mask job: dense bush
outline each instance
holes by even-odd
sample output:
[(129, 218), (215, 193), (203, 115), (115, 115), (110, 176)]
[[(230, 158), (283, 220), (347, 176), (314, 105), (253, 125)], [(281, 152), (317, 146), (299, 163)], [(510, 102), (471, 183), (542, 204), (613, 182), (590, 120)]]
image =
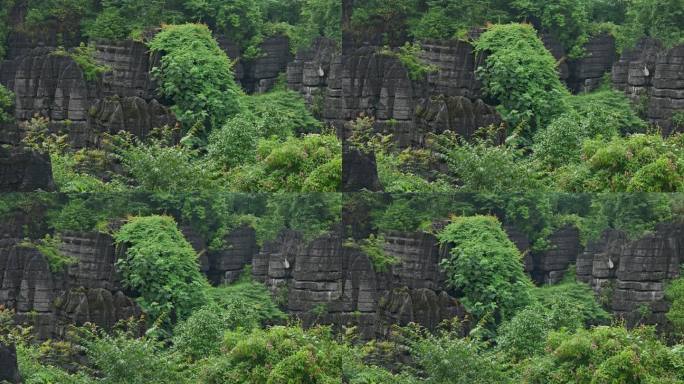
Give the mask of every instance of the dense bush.
[(535, 31), (530, 25), (520, 24), (492, 25), (475, 43), (476, 50), (480, 53), (488, 53), (485, 66), (478, 69), (478, 73), (483, 82), (485, 92), (499, 103), (498, 110), (512, 129), (521, 125), (525, 136), (545, 126), (559, 114), (565, 111), (567, 107), (563, 100), (569, 93), (558, 77), (555, 59), (545, 47)]
[(153, 321), (161, 317), (164, 322), (169, 323), (187, 318), (195, 308), (199, 308), (207, 302), (206, 290), (208, 283), (199, 270), (197, 254), (178, 229), (174, 220), (167, 216), (133, 217), (114, 235), (117, 245), (126, 249), (125, 257), (119, 259), (116, 265), (121, 274), (124, 285), (138, 294), (137, 302)]
[(150, 50), (163, 54), (159, 67), (154, 68), (152, 73), (159, 83), (159, 92), (173, 103), (173, 111), (186, 130), (197, 124), (203, 125), (207, 132), (219, 127), (231, 116), (240, 111), (238, 100), (241, 92), (235, 82), (231, 63), (225, 52), (219, 47), (207, 26), (198, 24), (166, 25), (149, 44)]
[(639, 37), (646, 35), (659, 39), (667, 46), (672, 46), (684, 42), (684, 2), (681, 0), (635, 0), (627, 2), (626, 19), (623, 35), (623, 39), (622, 46), (627, 47), (635, 44)]
[(614, 137), (609, 141), (594, 139), (585, 141), (581, 155), (583, 160), (580, 164), (568, 165), (560, 168), (555, 175), (558, 184), (563, 190), (594, 192), (671, 192), (681, 190), (684, 185), (684, 164), (682, 154), (682, 135), (677, 135), (667, 138), (657, 134), (637, 134), (626, 137)]
[(488, 22), (501, 23), (506, 22), (510, 17), (506, 1), (496, 0), (427, 0), (428, 9), (416, 22), (412, 23), (411, 34), (418, 39), (445, 39), (464, 38), (471, 28), (484, 25)]
[(601, 326), (587, 330), (580, 330), (574, 333), (563, 331), (551, 333), (546, 344), (549, 353), (538, 359), (530, 359), (523, 370), (522, 383), (545, 383), (556, 384), (572, 382), (580, 384), (599, 383), (676, 383), (684, 380), (683, 359), (681, 353), (671, 349), (658, 340), (652, 328), (640, 328), (630, 331), (621, 326)]
[(256, 164), (243, 164), (231, 170), (228, 176), (234, 190), (247, 191), (273, 192), (277, 191), (288, 192), (331, 192), (339, 190), (341, 181), (342, 160), (341, 155), (341, 145), (339, 140), (334, 134), (311, 134), (300, 137), (290, 137), (284, 142), (274, 138), (260, 140), (256, 152)]
[(520, 253), (516, 247), (509, 239), (496, 218), (488, 216), (472, 216), (470, 217), (457, 217), (437, 235), (441, 244), (450, 248), (449, 256), (441, 261), (441, 265), (446, 273), (448, 284), (457, 291), (466, 310), (478, 320), (489, 317), (496, 323), (513, 317), (516, 312), (531, 302), (530, 290), (532, 286), (531, 282), (524, 272)]
[(13, 113), (14, 101), (14, 94), (1, 84), (0, 85), (0, 124), (12, 122), (14, 119)]
[(666, 298), (670, 301), (671, 305), (666, 315), (669, 321), (671, 322), (676, 335), (680, 338), (684, 335), (684, 279), (678, 278), (672, 281), (667, 285), (666, 292)]

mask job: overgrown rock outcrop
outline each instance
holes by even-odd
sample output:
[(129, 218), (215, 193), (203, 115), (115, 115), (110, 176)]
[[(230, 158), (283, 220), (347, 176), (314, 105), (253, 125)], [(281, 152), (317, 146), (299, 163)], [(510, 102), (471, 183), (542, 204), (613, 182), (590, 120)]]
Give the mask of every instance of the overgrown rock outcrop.
[(631, 240), (623, 233), (616, 231), (605, 232), (600, 240), (590, 243), (586, 250), (578, 257), (577, 266), (578, 279), (589, 283), (615, 315), (625, 319), (628, 325), (633, 326), (639, 323), (657, 324), (662, 326), (668, 323), (665, 314), (670, 306), (664, 298), (665, 284), (667, 280), (678, 277), (680, 272), (680, 265), (684, 258), (683, 228), (679, 225), (671, 224), (661, 224), (653, 232), (635, 240)]
[(141, 314), (140, 310), (132, 299), (126, 296), (122, 289), (114, 267), (116, 258), (112, 238), (108, 235), (97, 233), (64, 233), (58, 250), (62, 257), (69, 258), (74, 263), (64, 268), (60, 268), (43, 253), (37, 248), (18, 239), (7, 238), (0, 241), (0, 304), (16, 312), (15, 316), (16, 322), (33, 326), (37, 338), (44, 339), (65, 336), (68, 326), (72, 324), (80, 325), (89, 322), (110, 329), (117, 321)]
[(0, 193), (15, 192), (27, 192), (36, 190), (51, 191), (55, 189), (52, 173), (50, 159), (48, 155), (17, 146), (9, 146), (11, 147), (0, 146)]
[(66, 133), (75, 148), (97, 146), (103, 132), (114, 133), (124, 129), (143, 138), (153, 127), (166, 124), (174, 126), (175, 120), (171, 112), (154, 99), (155, 86), (149, 75), (151, 67), (149, 52), (143, 43), (131, 41), (101, 43), (95, 44), (95, 61), (107, 70), (94, 78), (67, 54), (55, 54), (55, 47), (37, 47), (30, 50), (21, 50), (17, 56), (10, 56), (0, 64), (0, 82), (16, 94), (15, 118), (20, 122), (29, 120), (36, 115), (48, 118), (51, 131)]
[(266, 283), (277, 296), (282, 298), (288, 311), (300, 318), (307, 324), (318, 322), (341, 325), (348, 324), (358, 326), (362, 335), (370, 337), (387, 335), (392, 324), (406, 324), (414, 322), (433, 328), (442, 320), (464, 315), (462, 307), (443, 287), (443, 277), (438, 270), (439, 250), (436, 239), (433, 235), (395, 232), (385, 237), (384, 252), (398, 261), (393, 265), (388, 265), (386, 269), (376, 270), (370, 258), (358, 249), (344, 246), (341, 236), (334, 232), (306, 243), (297, 233), (285, 232), (274, 242), (266, 244), (261, 252), (254, 258), (253, 271), (256, 278)]
[(612, 75), (614, 86), (623, 91), (637, 104), (650, 122), (659, 126), (665, 134), (683, 131), (684, 127), (678, 125), (672, 118), (675, 113), (684, 111), (684, 45), (676, 46), (670, 49), (666, 49), (656, 39), (644, 38), (632, 49), (625, 51), (618, 62), (613, 66)]
[(12, 345), (5, 345), (0, 342), (0, 383), (18, 383), (21, 381), (18, 369), (17, 362), (16, 348)]

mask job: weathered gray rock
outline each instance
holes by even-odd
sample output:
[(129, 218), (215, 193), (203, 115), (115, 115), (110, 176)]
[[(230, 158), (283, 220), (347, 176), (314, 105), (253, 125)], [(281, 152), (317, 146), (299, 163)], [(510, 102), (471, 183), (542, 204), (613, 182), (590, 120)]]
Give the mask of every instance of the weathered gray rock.
[(634, 103), (642, 108), (648, 120), (662, 129), (663, 134), (667, 135), (676, 132), (682, 131), (684, 127), (675, 126), (672, 118), (675, 113), (684, 111), (684, 44), (666, 50), (659, 41), (645, 37), (632, 49), (625, 51), (620, 59), (613, 67), (613, 81), (615, 88), (624, 91)]
[(241, 227), (225, 235), (223, 241), (224, 247), (219, 250), (208, 252), (208, 269), (206, 273), (210, 281), (214, 284), (228, 284), (237, 280), (242, 273), (245, 265), (252, 264), (252, 259), (257, 252), (258, 248), (256, 242), (256, 234), (253, 228), (249, 227)]
[(550, 236), (548, 240), (550, 244), (549, 249), (533, 255), (533, 266), (531, 274), (534, 281), (541, 284), (554, 284), (561, 281), (571, 264), (574, 264), (581, 250), (578, 228), (571, 226), (566, 226), (556, 231)]
[(604, 75), (610, 71), (617, 58), (615, 43), (615, 38), (606, 33), (590, 37), (584, 47), (585, 52), (583, 57), (568, 62), (569, 74), (567, 81), (569, 88), (574, 92), (586, 92), (594, 90), (600, 86)]
[(83, 70), (70, 56), (54, 54), (54, 48), (46, 47), (33, 48), (0, 63), (0, 82), (16, 94), (15, 116), (18, 122), (26, 121), (37, 115), (48, 118), (50, 131), (67, 134), (73, 147), (77, 148), (98, 146), (103, 132), (115, 133), (124, 129), (142, 138), (153, 128), (165, 125), (175, 125), (175, 120), (169, 109), (160, 105), (154, 98), (156, 85), (150, 78), (151, 59), (145, 45), (139, 42), (125, 41), (113, 43), (100, 42), (95, 45), (95, 58), (98, 63), (110, 69), (95, 79), (87, 79)]
[(59, 250), (62, 255), (74, 259), (76, 263), (63, 270), (52, 270), (46, 256), (33, 247), (21, 244), (19, 239), (0, 239), (0, 304), (15, 311), (15, 319), (19, 324), (30, 324), (39, 340), (57, 337), (64, 337), (69, 326), (73, 324), (80, 325), (89, 322), (108, 329), (120, 320), (140, 315), (140, 310), (133, 300), (124, 294), (114, 268), (116, 258), (112, 240), (109, 235), (94, 233), (64, 233)]
[(6, 345), (0, 344), (0, 383), (4, 382), (13, 383), (20, 383), (21, 379), (19, 373), (17, 362), (16, 350), (14, 345)]
[(340, 234), (336, 232), (317, 238), (307, 244), (295, 233), (285, 232), (274, 242), (267, 244), (253, 262), (253, 272), (256, 278), (266, 283), (273, 292), (287, 292), (286, 310), (302, 320), (306, 326), (315, 323), (327, 323), (339, 326), (349, 324), (358, 326), (362, 335), (366, 338), (387, 335), (391, 324), (416, 322), (432, 328), (443, 320), (463, 315), (462, 306), (443, 289), (443, 277), (438, 269), (439, 248), (433, 235), (395, 232), (386, 236), (385, 253), (397, 258), (398, 263), (383, 271), (375, 271), (367, 255), (355, 249), (344, 247)]
[(9, 148), (0, 145), (0, 192), (4, 193), (9, 192), (28, 192), (37, 190), (50, 191), (54, 190), (55, 186), (53, 181), (51, 165), (49, 156), (25, 148), (13, 146)]

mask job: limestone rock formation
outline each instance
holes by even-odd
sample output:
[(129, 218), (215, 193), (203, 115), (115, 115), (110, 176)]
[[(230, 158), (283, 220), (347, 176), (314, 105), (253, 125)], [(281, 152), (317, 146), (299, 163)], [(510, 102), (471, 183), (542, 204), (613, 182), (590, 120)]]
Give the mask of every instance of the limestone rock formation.
[(16, 348), (12, 345), (4, 345), (0, 343), (0, 383), (8, 382), (9, 383), (18, 383), (21, 381), (18, 369), (17, 363)]
[(578, 279), (589, 283), (609, 307), (615, 315), (625, 319), (629, 327), (639, 323), (656, 324), (662, 326), (668, 323), (665, 314), (669, 307), (664, 297), (665, 281), (679, 276), (679, 266), (684, 258), (683, 228), (679, 225), (671, 224), (660, 224), (654, 232), (632, 241), (623, 233), (616, 231), (605, 232), (599, 241), (589, 244), (586, 251), (581, 254), (577, 262), (577, 271)]
[(256, 278), (266, 283), (275, 294), (286, 298), (287, 311), (302, 319), (305, 324), (320, 322), (340, 325), (351, 324), (358, 326), (362, 335), (366, 338), (388, 334), (390, 324), (406, 324), (414, 322), (433, 328), (442, 320), (463, 315), (463, 310), (459, 303), (443, 289), (443, 276), (438, 272), (439, 249), (436, 238), (428, 234), (394, 233), (386, 237), (385, 252), (397, 258), (398, 263), (385, 271), (375, 271), (367, 255), (355, 249), (343, 246), (340, 234), (334, 232), (314, 240), (307, 244), (296, 233), (285, 232), (275, 241), (265, 245), (262, 251), (254, 258), (253, 271)]
[(8, 238), (0, 240), (0, 305), (16, 311), (15, 318), (17, 322), (32, 325), (38, 339), (44, 339), (65, 336), (68, 326), (74, 324), (79, 325), (90, 322), (109, 329), (119, 320), (139, 315), (140, 311), (134, 301), (123, 292), (114, 268), (115, 256), (112, 238), (108, 235), (97, 233), (63, 233), (59, 251), (63, 255), (74, 259), (75, 263), (62, 270), (52, 270), (48, 258), (34, 247), (25, 244), (18, 239)]
[(684, 111), (684, 44), (666, 50), (658, 40), (644, 38), (638, 42), (634, 48), (626, 51), (614, 66), (612, 76), (615, 87), (625, 92), (638, 105), (643, 109), (646, 116), (652, 123), (658, 125), (665, 134), (683, 131), (684, 127), (675, 125), (672, 118), (675, 113)]
[(567, 83), (570, 89), (575, 93), (592, 91), (600, 86), (604, 75), (610, 71), (617, 58), (615, 40), (612, 36), (604, 33), (590, 38), (584, 46), (584, 55), (580, 58), (569, 61), (568, 66), (569, 72)]
[(151, 128), (165, 124), (174, 125), (175, 120), (170, 110), (154, 100), (156, 87), (148, 74), (152, 64), (146, 47), (142, 42), (123, 41), (110, 43), (100, 42), (95, 45), (95, 60), (110, 69), (94, 80), (87, 79), (82, 68), (69, 56), (55, 53), (54, 48), (47, 46), (18, 50), (17, 54), (0, 63), (0, 82), (16, 94), (15, 118), (19, 121), (26, 121), (37, 115), (49, 118), (51, 131), (66, 133), (75, 148), (97, 146), (103, 132), (113, 133), (124, 129), (143, 137)]
[(53, 180), (50, 159), (47, 154), (41, 154), (26, 148), (15, 146), (6, 147), (0, 146), (0, 193), (13, 192), (25, 192), (37, 190), (51, 191), (55, 188)]

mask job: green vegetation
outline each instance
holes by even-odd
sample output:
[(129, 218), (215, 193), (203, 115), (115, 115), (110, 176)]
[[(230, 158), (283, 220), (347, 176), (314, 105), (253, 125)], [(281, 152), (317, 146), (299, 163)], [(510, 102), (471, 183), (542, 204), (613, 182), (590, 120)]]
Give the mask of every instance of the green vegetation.
[(71, 257), (63, 255), (58, 248), (61, 241), (60, 236), (52, 236), (48, 234), (42, 239), (33, 242), (26, 240), (20, 243), (21, 246), (35, 249), (41, 253), (45, 258), (51, 271), (56, 273), (64, 271), (68, 266), (77, 263), (77, 260)]
[(350, 248), (359, 250), (368, 256), (373, 268), (377, 272), (386, 272), (393, 265), (398, 263), (398, 260), (394, 257), (386, 253), (383, 248), (385, 241), (384, 237), (382, 235), (376, 236), (372, 233), (368, 238), (357, 241), (349, 240), (344, 243), (345, 246)]
[(499, 101), (498, 110), (511, 128), (520, 128), (523, 135), (545, 126), (566, 108), (562, 102), (568, 92), (559, 79), (555, 67), (555, 59), (546, 49), (532, 26), (523, 24), (492, 25), (475, 43), (476, 50), (481, 53), (487, 53), (486, 65), (478, 70), (487, 94)]
[(163, 53), (159, 67), (152, 71), (159, 84), (159, 92), (174, 103), (173, 111), (186, 130), (188, 130), (198, 124), (208, 132), (220, 126), (222, 122), (239, 111), (238, 98), (241, 92), (235, 83), (231, 63), (224, 51), (219, 47), (207, 26), (198, 24), (167, 25), (149, 44), (151, 51)]
[(474, 216), (470, 217), (457, 217), (437, 235), (440, 243), (450, 248), (449, 257), (443, 260), (441, 264), (447, 275), (447, 283), (453, 288), (461, 292), (461, 300), (467, 311), (479, 321), (484, 319), (495, 324), (511, 318), (517, 310), (525, 306), (531, 301), (530, 292), (532, 283), (524, 273), (520, 253), (509, 239), (496, 218), (484, 216)]
[(94, 57), (95, 49), (93, 46), (81, 43), (81, 45), (68, 51), (61, 47), (52, 52), (52, 55), (69, 57), (80, 66), (83, 71), (85, 79), (89, 81), (95, 81), (98, 77), (100, 75), (110, 70), (108, 67), (97, 64)]
[(147, 217), (134, 217), (115, 234), (116, 243), (126, 250), (126, 256), (117, 261), (117, 267), (121, 273), (123, 282), (128, 288), (139, 292), (138, 304), (154, 321), (171, 322), (188, 317), (195, 308), (200, 308), (207, 300), (206, 291), (208, 283), (199, 270), (196, 253), (177, 228), (175, 222), (171, 217), (159, 216), (149, 216)]
[(14, 120), (13, 112), (14, 102), (14, 94), (1, 84), (0, 86), (0, 123), (8, 123)]

